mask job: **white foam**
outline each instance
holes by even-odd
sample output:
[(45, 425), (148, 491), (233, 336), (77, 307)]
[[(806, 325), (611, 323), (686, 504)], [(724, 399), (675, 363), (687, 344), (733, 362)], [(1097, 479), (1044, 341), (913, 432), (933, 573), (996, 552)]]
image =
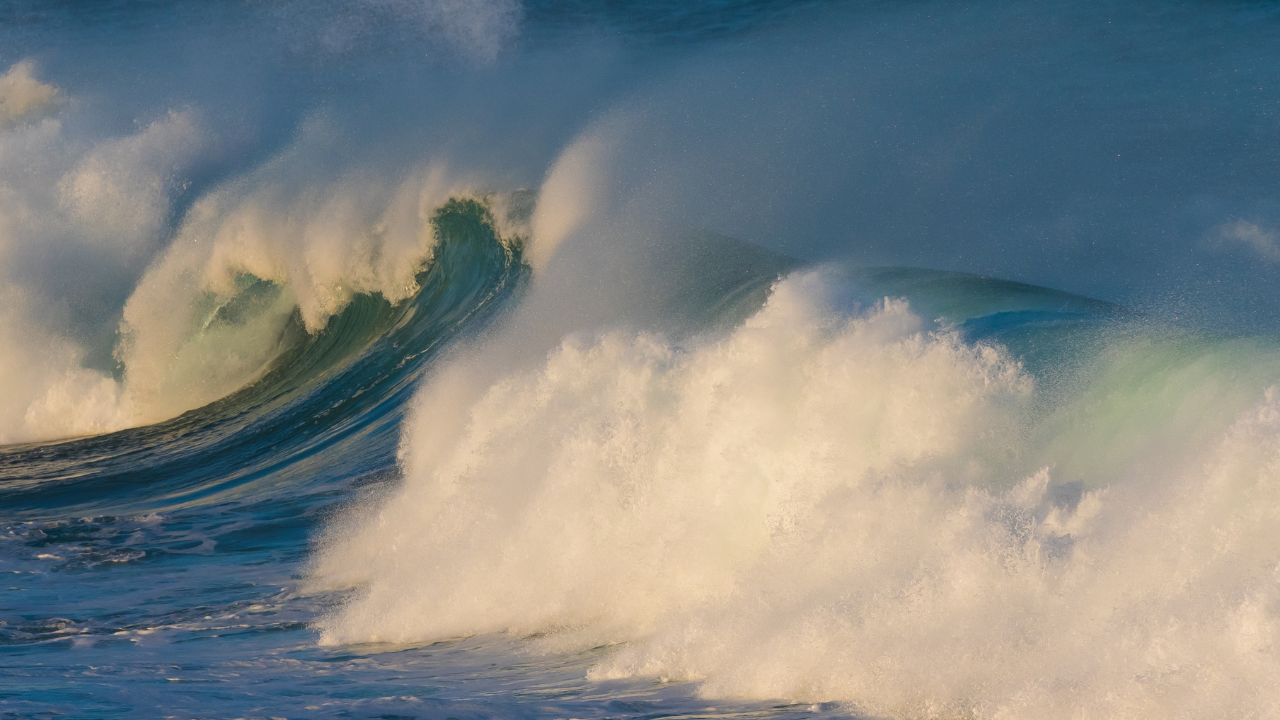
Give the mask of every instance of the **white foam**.
[(899, 717), (1083, 718), (1088, 717), (1183, 718), (1272, 716), (1280, 706), (1280, 694), (1271, 680), (1280, 666), (1280, 533), (1276, 529), (1280, 514), (1280, 396), (1270, 390), (1256, 408), (1242, 415), (1217, 446), (1154, 489), (1119, 484), (1104, 492), (1087, 493), (1075, 509), (1048, 502), (1043, 492), (1052, 473), (1044, 470), (1008, 494), (896, 480), (835, 500), (812, 518), (816, 523), (800, 542), (781, 548), (740, 582), (734, 596), (674, 620), (654, 639), (626, 650), (593, 670), (593, 678), (649, 674), (707, 680), (699, 691), (708, 696), (794, 697), (851, 700), (861, 712)]
[[(1280, 669), (1280, 391), (1270, 391), (1223, 429), (1215, 415), (1238, 399), (1229, 391), (1207, 398), (1183, 381), (1215, 363), (1151, 365), (1152, 347), (1116, 348), (1096, 371), (1048, 408), (1026, 373), (999, 348), (966, 344), (947, 330), (929, 330), (903, 302), (890, 300), (856, 315), (843, 313), (829, 277), (817, 272), (783, 280), (761, 312), (726, 337), (676, 346), (657, 336), (622, 332), (568, 339), (539, 366), (478, 385), (467, 358), (442, 371), (421, 392), (402, 446), (403, 485), (388, 498), (332, 527), (313, 568), (317, 587), (360, 586), (352, 602), (320, 622), (323, 643), (422, 641), (484, 632), (547, 633), (555, 644), (629, 643), (590, 671), (594, 680), (639, 676), (700, 681), (703, 696), (847, 702), (853, 712), (900, 718), (1264, 717), (1280, 710), (1280, 694), (1272, 680)], [(1054, 467), (1028, 465), (1055, 454), (1099, 457), (1083, 487)], [(1116, 388), (1136, 356), (1145, 364), (1144, 383)], [(1136, 419), (1100, 435), (1088, 420)], [(1206, 420), (1195, 433), (1181, 426), (1191, 410)]]
[(656, 336), (621, 333), (567, 340), (538, 371), (501, 380), (475, 401), (446, 373), (423, 392), (404, 443), (405, 488), (356, 529), (322, 553), (316, 575), (330, 583), (368, 583), (367, 593), (324, 625), (326, 643), (365, 640), (405, 641), (491, 631), (531, 632), (561, 625), (616, 624), (624, 636), (654, 628), (675, 611), (694, 608), (733, 592), (738, 576), (752, 567), (823, 498), (862, 478), (930, 465), (1007, 422), (995, 408), (1017, 401), (1029, 391), (1029, 381), (1009, 358), (994, 348), (965, 346), (951, 333), (927, 333), (903, 302), (888, 302), (861, 316), (846, 317), (830, 307), (820, 275), (805, 275), (781, 284), (764, 310), (727, 339), (680, 351)]

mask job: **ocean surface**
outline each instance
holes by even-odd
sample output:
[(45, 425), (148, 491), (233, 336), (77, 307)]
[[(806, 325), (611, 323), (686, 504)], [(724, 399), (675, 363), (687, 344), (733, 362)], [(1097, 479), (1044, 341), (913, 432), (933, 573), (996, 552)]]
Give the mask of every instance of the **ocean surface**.
[(0, 17), (0, 718), (854, 718), (890, 720), (1136, 720), (1280, 718), (1280, 7), (1268, 2), (817, 0), (83, 0), (6, 0)]

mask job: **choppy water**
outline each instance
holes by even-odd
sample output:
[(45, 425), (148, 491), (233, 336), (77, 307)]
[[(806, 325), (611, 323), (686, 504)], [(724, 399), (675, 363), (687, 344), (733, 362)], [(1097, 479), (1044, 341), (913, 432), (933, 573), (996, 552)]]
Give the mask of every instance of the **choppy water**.
[(0, 712), (5, 717), (470, 717), (1265, 718), (1280, 715), (1280, 306), (1277, 302), (1276, 13), (1266, 4), (631, 3), (386, 0), (9, 4), (0, 10), (0, 570)]

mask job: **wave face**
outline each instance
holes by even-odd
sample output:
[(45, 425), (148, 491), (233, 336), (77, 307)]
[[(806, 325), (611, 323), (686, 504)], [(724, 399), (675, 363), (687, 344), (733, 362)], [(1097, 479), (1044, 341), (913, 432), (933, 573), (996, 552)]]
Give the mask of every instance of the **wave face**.
[(1256, 4), (932, 3), (347, 0), (53, 4), (20, 0), (0, 8), (0, 568), (0, 715), (19, 717), (837, 717), (975, 719), (1280, 717), (1280, 325), (1275, 103), (1277, 12)]
[[(440, 239), (429, 267), (416, 275), (417, 293), (396, 305), (377, 295), (357, 295), (319, 330), (310, 335), (296, 308), (279, 333), (279, 352), (259, 379), (237, 392), (171, 420), (136, 429), (61, 443), (11, 446), (0, 452), (5, 507), (9, 510), (63, 508), (72, 512), (128, 512), (253, 494), (255, 484), (286, 482), (310, 456), (334, 454), (338, 447), (360, 448), (342, 453), (351, 464), (342, 472), (366, 473), (385, 469), (390, 461), (396, 423), (405, 398), (428, 361), (464, 329), (473, 333), (516, 291), (527, 268), (521, 261), (519, 240), (502, 241), (486, 204), (473, 199), (450, 199), (429, 220)], [(254, 324), (253, 314), (270, 313), (281, 290), (254, 276), (241, 276), (237, 294), (210, 311), (206, 326)]]

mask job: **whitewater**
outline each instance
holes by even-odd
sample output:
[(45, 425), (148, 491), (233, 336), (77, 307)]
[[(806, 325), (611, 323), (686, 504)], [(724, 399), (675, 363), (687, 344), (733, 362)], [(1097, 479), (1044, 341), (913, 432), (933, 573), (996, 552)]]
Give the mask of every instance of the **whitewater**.
[(389, 0), (50, 3), (18, 0), (0, 8), (0, 590), (0, 716), (98, 718), (853, 718), (907, 720), (1280, 718), (1280, 124), (1280, 12), (1265, 3), (988, 2)]

